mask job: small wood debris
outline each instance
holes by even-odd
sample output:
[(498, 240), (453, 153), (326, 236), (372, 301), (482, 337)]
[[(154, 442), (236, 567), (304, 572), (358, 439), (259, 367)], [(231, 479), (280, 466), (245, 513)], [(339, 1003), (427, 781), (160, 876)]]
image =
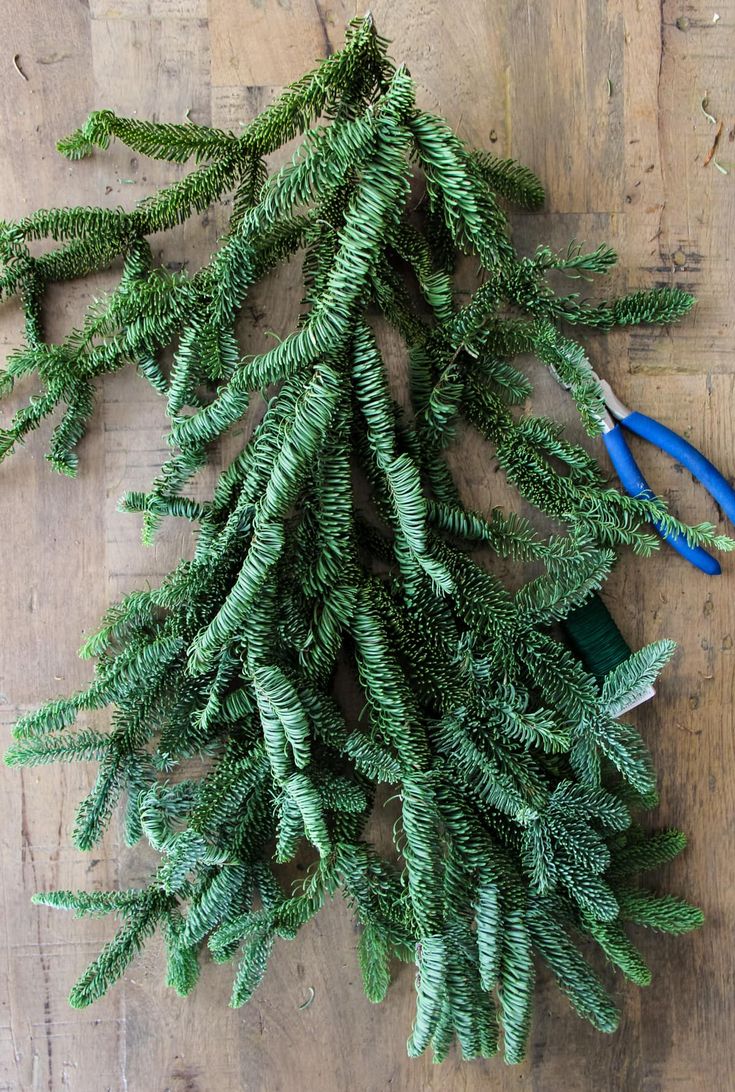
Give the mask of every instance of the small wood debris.
[(723, 131), (724, 125), (721, 119), (718, 124), (712, 145), (703, 162), (703, 166), (707, 166), (711, 162), (714, 157)]

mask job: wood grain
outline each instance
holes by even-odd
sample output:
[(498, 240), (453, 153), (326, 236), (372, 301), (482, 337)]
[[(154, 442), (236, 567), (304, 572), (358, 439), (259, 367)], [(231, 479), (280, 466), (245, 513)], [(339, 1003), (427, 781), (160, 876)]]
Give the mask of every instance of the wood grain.
[[(293, 944), (280, 943), (265, 983), (246, 1010), (229, 1010), (230, 971), (208, 964), (194, 998), (182, 1002), (163, 989), (161, 953), (155, 944), (106, 1000), (81, 1013), (66, 1006), (68, 987), (110, 931), (109, 921), (83, 921), (28, 905), (31, 892), (46, 887), (105, 887), (144, 881), (151, 864), (144, 851), (123, 849), (114, 835), (86, 858), (70, 847), (68, 834), (76, 802), (92, 777), (85, 767), (1, 772), (3, 919), (0, 982), (0, 1091), (252, 1092), (480, 1090), (692, 1092), (735, 1089), (733, 1036), (734, 792), (735, 561), (725, 559), (723, 577), (709, 581), (666, 553), (645, 562), (625, 557), (610, 583), (608, 601), (632, 645), (668, 634), (682, 646), (653, 703), (636, 713), (662, 771), (659, 823), (680, 823), (690, 835), (690, 849), (659, 881), (701, 903), (709, 921), (697, 935), (679, 939), (642, 938), (657, 975), (646, 992), (614, 985), (624, 1013), (620, 1032), (605, 1039), (576, 1018), (544, 977), (528, 1063), (514, 1070), (494, 1063), (408, 1061), (404, 1048), (412, 1014), (412, 974), (403, 969), (383, 1006), (373, 1007), (361, 995), (350, 915), (341, 903), (324, 912)], [(607, 240), (621, 252), (617, 288), (676, 283), (697, 292), (694, 315), (673, 330), (645, 330), (590, 340), (590, 355), (628, 401), (683, 431), (733, 477), (734, 376), (731, 257), (735, 235), (735, 87), (730, 73), (735, 45), (735, 4), (638, 0), (453, 0), (374, 0), (378, 27), (418, 81), (421, 103), (446, 115), (464, 138), (525, 161), (543, 176), (549, 195), (544, 213), (514, 218), (516, 238), (528, 250), (540, 241)], [(50, 204), (131, 204), (179, 169), (139, 160), (119, 146), (73, 166), (56, 155), (53, 145), (97, 106), (171, 120), (191, 119), (239, 128), (317, 57), (340, 45), (353, 3), (286, 0), (7, 0), (0, 7), (4, 93), (0, 105), (0, 214), (13, 217)], [(0, 472), (3, 642), (0, 651), (3, 740), (19, 711), (83, 683), (90, 669), (74, 657), (82, 635), (119, 593), (162, 575), (191, 545), (188, 529), (171, 524), (153, 551), (139, 546), (137, 522), (114, 508), (122, 488), (142, 488), (162, 459), (164, 415), (160, 401), (133, 374), (105, 381), (76, 483), (54, 476), (42, 457), (46, 434), (36, 435)], [(682, 469), (643, 449), (642, 468), (686, 518), (718, 520), (719, 514)], [(468, 496), (485, 509), (504, 493), (485, 451), (467, 435), (454, 462)], [(223, 219), (215, 210), (156, 243), (164, 260), (198, 264), (209, 253)], [(285, 331), (293, 312), (294, 269), (259, 293), (248, 338)], [(51, 297), (50, 334), (59, 338), (110, 278), (69, 285)], [(11, 303), (0, 314), (0, 339), (7, 350), (21, 337), (18, 313)], [(539, 377), (539, 396), (554, 416), (573, 417), (562, 395)], [(716, 130), (700, 106), (706, 95), (708, 112), (724, 125), (717, 158), (728, 174), (705, 162)], [(26, 81), (12, 67), (16, 53)]]

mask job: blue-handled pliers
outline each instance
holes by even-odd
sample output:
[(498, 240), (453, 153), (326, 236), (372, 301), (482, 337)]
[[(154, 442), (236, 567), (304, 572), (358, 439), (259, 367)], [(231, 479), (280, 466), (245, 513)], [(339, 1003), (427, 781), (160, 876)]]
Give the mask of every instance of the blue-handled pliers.
[[(699, 480), (731, 522), (735, 524), (735, 490), (711, 462), (687, 440), (649, 416), (629, 409), (617, 397), (607, 382), (599, 378), (590, 365), (590, 372), (600, 385), (607, 409), (601, 416), (602, 436), (612, 463), (626, 492), (632, 496), (651, 499), (655, 497), (639, 468), (625, 438), (624, 429), (638, 435), (673, 457)], [(683, 557), (700, 570), (710, 575), (718, 575), (722, 571), (718, 562), (701, 547), (689, 545), (684, 534), (667, 532), (659, 523), (653, 522), (659, 534)]]

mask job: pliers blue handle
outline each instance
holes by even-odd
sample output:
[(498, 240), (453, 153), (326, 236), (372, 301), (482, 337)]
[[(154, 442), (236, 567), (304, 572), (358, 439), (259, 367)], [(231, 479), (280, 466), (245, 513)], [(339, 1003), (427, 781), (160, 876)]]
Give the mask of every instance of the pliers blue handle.
[[(735, 523), (735, 490), (711, 462), (686, 440), (656, 420), (636, 411), (632, 411), (622, 404), (605, 381), (600, 381), (608, 411), (603, 420), (603, 438), (611, 460), (625, 490), (634, 497), (654, 498), (653, 493), (642, 474), (627, 444), (624, 434), (625, 429), (647, 440), (674, 458), (700, 481), (732, 523)], [(656, 522), (655, 527), (661, 535), (676, 551), (693, 565), (709, 575), (718, 575), (721, 571), (718, 561), (700, 547), (689, 546), (683, 534), (670, 534)]]

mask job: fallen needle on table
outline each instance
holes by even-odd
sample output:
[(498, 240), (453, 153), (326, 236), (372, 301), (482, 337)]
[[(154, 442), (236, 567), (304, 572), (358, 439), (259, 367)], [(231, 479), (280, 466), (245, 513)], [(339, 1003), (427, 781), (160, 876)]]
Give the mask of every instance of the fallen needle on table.
[(28, 77), (25, 73), (21, 67), (19, 63), (20, 54), (15, 54), (13, 57), (13, 65), (15, 69), (24, 81), (28, 82)]

